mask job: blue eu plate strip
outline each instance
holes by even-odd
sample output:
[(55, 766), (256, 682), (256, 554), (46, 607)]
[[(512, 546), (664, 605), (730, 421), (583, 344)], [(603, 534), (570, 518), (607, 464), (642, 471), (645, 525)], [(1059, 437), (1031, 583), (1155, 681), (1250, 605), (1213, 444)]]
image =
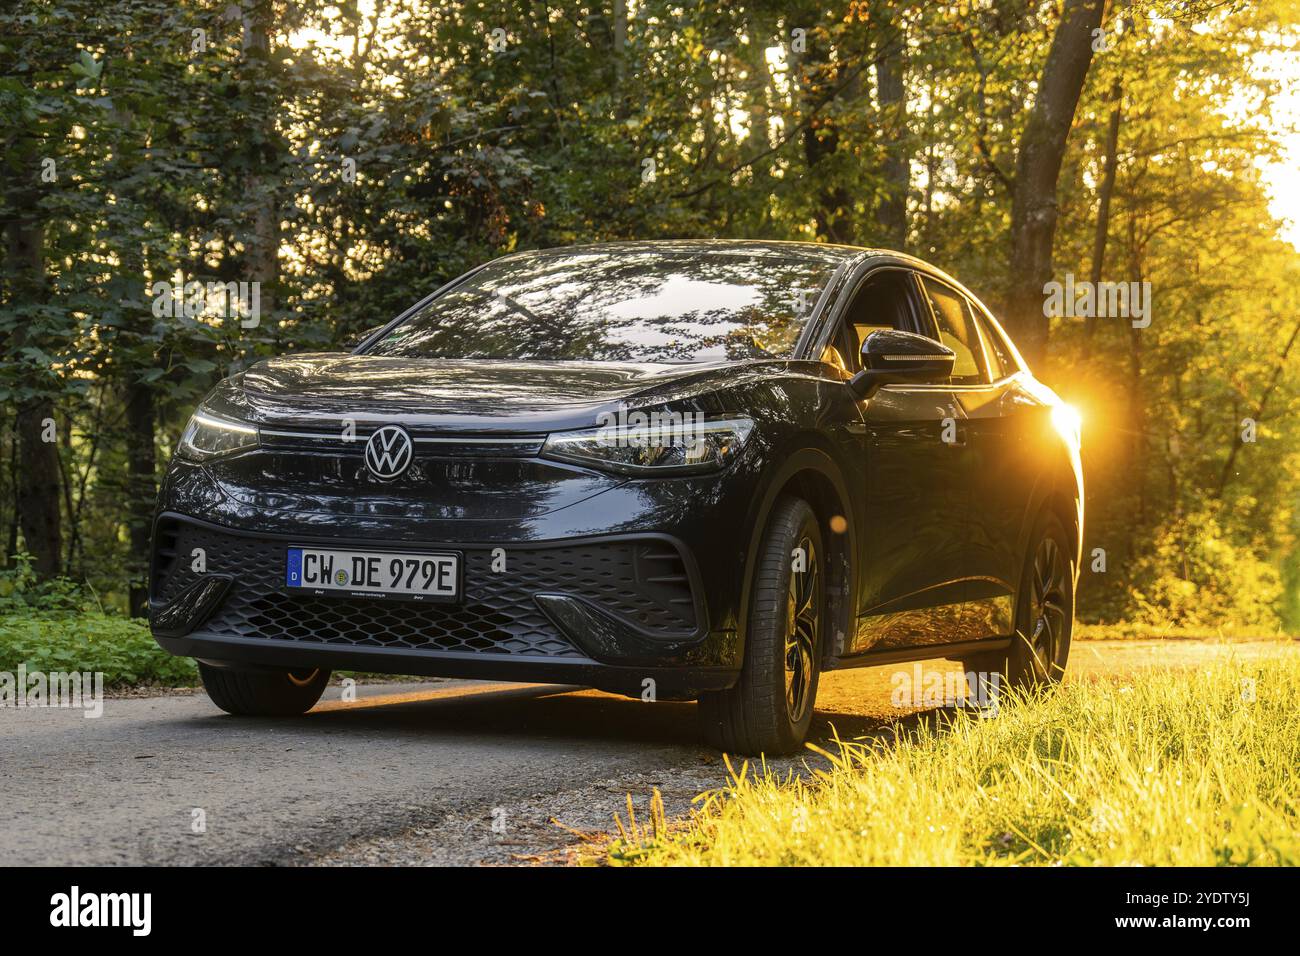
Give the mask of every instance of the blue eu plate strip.
[(301, 586), (302, 549), (296, 548), (289, 548), (287, 551), (287, 559), (286, 582), (287, 586), (294, 587)]

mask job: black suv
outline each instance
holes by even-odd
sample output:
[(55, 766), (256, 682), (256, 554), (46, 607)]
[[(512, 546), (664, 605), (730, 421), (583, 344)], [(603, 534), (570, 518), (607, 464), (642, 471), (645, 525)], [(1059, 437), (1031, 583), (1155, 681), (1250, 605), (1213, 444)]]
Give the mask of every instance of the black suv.
[(195, 657), (215, 704), (234, 714), (301, 714), (316, 703), (333, 669), (587, 685), (649, 699), (697, 699), (707, 739), (728, 751), (777, 753), (799, 748), (811, 721), (820, 671), (940, 657), (1022, 684), (1058, 680), (1069, 650), (1082, 525), (1078, 416), (1032, 376), (1004, 331), (973, 295), (945, 273), (900, 253), (819, 244), (716, 241), (605, 243), (504, 256), (445, 285), (344, 353), (296, 355), (264, 361), (219, 383), (192, 416), (165, 479), (155, 525), (150, 605), (153, 634), (168, 652)]

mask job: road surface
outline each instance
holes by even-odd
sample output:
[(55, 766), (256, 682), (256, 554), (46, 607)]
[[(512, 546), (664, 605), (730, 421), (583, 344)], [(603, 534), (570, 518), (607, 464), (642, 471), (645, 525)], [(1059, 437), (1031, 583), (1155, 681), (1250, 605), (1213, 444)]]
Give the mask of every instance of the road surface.
[[(696, 742), (694, 704), (648, 703), (572, 688), (459, 681), (360, 685), (356, 701), (343, 702), (337, 679), (311, 714), (284, 722), (234, 718), (220, 712), (201, 692), (107, 700), (102, 718), (87, 719), (74, 710), (0, 708), (0, 860), (6, 865), (188, 864), (456, 864), (561, 862), (588, 834), (607, 831), (630, 792), (641, 809), (654, 788), (661, 789), (669, 814), (684, 813), (697, 793), (724, 783), (722, 759)], [(827, 738), (832, 724), (843, 738), (879, 733), (904, 716), (889, 701), (893, 666), (832, 673), (823, 679), (813, 737)], [(1072, 651), (1071, 679), (1160, 665), (1196, 666), (1217, 655), (1257, 656), (1296, 652), (1297, 644), (1217, 644), (1133, 642), (1079, 642)], [(778, 768), (801, 768), (804, 757), (778, 762)]]

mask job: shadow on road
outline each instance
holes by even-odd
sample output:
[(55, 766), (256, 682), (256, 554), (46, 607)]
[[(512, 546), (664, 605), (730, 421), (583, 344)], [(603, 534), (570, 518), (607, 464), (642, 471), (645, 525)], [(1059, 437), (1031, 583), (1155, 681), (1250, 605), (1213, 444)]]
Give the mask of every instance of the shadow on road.
[(497, 690), (447, 698), (373, 706), (308, 715), (307, 721), (317, 720), (333, 729), (392, 729), (451, 737), (498, 736), (515, 740), (520, 739), (652, 743), (697, 747), (694, 704), (666, 702), (652, 704), (587, 692), (575, 692), (552, 688), (525, 688), (517, 690)]
[[(502, 742), (557, 741), (573, 744), (624, 744), (643, 747), (647, 744), (687, 748), (696, 752), (713, 753), (701, 740), (694, 702), (646, 702), (570, 687), (492, 685), (494, 686), (364, 697), (354, 702), (327, 701), (305, 717), (285, 721), (215, 716), (203, 720), (236, 722), (250, 729), (260, 726), (291, 727), (298, 734), (384, 736), (392, 739), (437, 737), (448, 743), (482, 744), (486, 738), (499, 738)], [(938, 710), (901, 715), (852, 712), (839, 705), (817, 710), (808, 740), (830, 750), (836, 735), (843, 741), (865, 738), (891, 739), (896, 728), (905, 733), (939, 714)]]

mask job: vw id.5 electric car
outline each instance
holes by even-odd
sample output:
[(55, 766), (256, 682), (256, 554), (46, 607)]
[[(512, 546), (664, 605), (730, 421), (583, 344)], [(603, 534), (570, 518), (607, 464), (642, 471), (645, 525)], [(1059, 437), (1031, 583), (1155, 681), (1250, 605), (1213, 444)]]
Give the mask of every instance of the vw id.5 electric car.
[(167, 651), (196, 658), (211, 699), (235, 715), (297, 715), (315, 704), (333, 669), (585, 685), (653, 700), (697, 700), (707, 739), (728, 751), (777, 753), (799, 747), (810, 725), (821, 671), (943, 657), (1015, 684), (1050, 682), (1061, 676), (1069, 649), (1083, 518), (1077, 417), (1032, 374), (989, 310), (948, 274), (896, 252), (804, 243), (672, 241), (600, 244), (506, 255), (447, 283), (345, 352), (270, 358), (220, 382), (192, 416), (166, 476), (155, 524), (150, 604), (152, 632)]

